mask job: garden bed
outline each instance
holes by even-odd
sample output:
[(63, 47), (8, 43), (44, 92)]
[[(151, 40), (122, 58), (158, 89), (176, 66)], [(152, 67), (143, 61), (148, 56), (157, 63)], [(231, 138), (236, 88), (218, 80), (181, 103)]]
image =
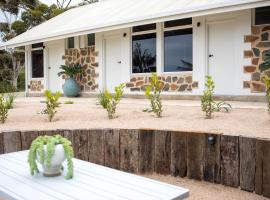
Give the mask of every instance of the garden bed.
[(181, 104), (180, 101), (164, 101), (163, 111), (163, 118), (156, 118), (154, 114), (141, 112), (145, 108), (149, 106), (148, 101), (144, 100), (124, 100), (119, 105), (117, 112), (117, 118), (112, 120), (108, 119), (106, 111), (96, 104), (95, 99), (81, 99), (75, 100), (75, 104), (67, 105), (62, 104), (57, 113), (54, 122), (49, 123), (46, 116), (37, 114), (46, 105), (39, 102), (42, 98), (27, 98), (23, 100), (18, 99), (15, 104), (15, 108), (9, 111), (9, 116), (5, 124), (0, 125), (0, 130), (51, 130), (66, 128), (70, 129), (111, 128), (145, 129), (149, 128), (152, 129), (197, 132), (203, 132), (219, 134), (240, 135), (259, 138), (270, 138), (270, 117), (266, 109), (266, 104), (258, 103), (241, 103), (232, 103), (234, 109), (229, 113), (220, 112), (214, 114), (214, 118), (210, 120), (205, 120), (204, 113), (200, 111), (199, 102), (186, 102)]

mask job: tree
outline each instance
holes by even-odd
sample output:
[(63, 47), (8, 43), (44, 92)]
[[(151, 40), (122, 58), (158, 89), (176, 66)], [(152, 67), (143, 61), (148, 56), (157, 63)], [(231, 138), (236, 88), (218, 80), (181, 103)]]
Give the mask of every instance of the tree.
[[(69, 8), (70, 1), (64, 8), (65, 0), (63, 0), (62, 4), (58, 6), (54, 4), (50, 6), (39, 2), (38, 0), (15, 0), (17, 1), (0, 0), (0, 13), (3, 18), (0, 23), (1, 40), (5, 42), (22, 33), (60, 14)], [(8, 82), (11, 82), (16, 89), (18, 77), (20, 73), (24, 67), (24, 56), (23, 49), (19, 48), (15, 49), (8, 49), (10, 50), (0, 52), (4, 56), (9, 60), (2, 66), (3, 70), (0, 69), (0, 74), (8, 74), (13, 78)], [(57, 0), (58, 4), (59, 0)]]

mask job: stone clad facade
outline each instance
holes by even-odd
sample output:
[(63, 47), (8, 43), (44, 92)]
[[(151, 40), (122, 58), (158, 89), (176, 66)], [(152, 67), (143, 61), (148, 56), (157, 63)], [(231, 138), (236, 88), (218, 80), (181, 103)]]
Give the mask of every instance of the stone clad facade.
[[(65, 60), (65, 64), (67, 65), (75, 63), (78, 63), (82, 65), (83, 69), (83, 75), (79, 76), (76, 78), (80, 86), (82, 92), (92, 92), (97, 91), (99, 87), (98, 84), (99, 73), (98, 72), (98, 66), (99, 66), (97, 62), (95, 62), (95, 57), (98, 56), (98, 52), (95, 51), (95, 46), (90, 47), (78, 49), (67, 49), (63, 58)], [(65, 78), (64, 76), (61, 78)]]
[[(198, 88), (198, 82), (193, 82), (192, 77), (192, 73), (186, 73), (188, 74), (183, 74), (179, 75), (175, 74), (176, 75), (170, 74), (172, 75), (163, 75), (159, 76), (159, 81), (160, 79), (162, 83), (162, 87), (163, 91), (172, 92), (191, 92), (193, 88)], [(127, 88), (130, 88), (130, 91), (145, 91), (146, 86), (149, 84), (149, 80), (151, 76), (152, 75), (139, 75), (137, 76), (132, 76), (129, 83), (126, 84)]]
[(252, 64), (250, 65), (244, 66), (244, 73), (247, 73), (251, 74), (251, 79), (243, 82), (245, 83), (243, 83), (244, 88), (250, 88), (251, 92), (265, 92), (265, 86), (262, 79), (265, 73), (266, 74), (270, 77), (270, 69), (265, 70), (265, 71), (261, 69), (262, 64), (265, 60), (264, 61), (264, 56), (266, 52), (270, 52), (270, 25), (266, 25), (262, 26), (253, 26), (252, 29), (252, 34), (250, 35), (246, 35), (244, 39), (245, 43), (250, 43), (251, 45), (251, 50), (248, 50), (244, 52), (244, 57), (246, 58), (250, 58)]
[(29, 86), (28, 84), (28, 89), (32, 92), (42, 92), (44, 89), (44, 85), (43, 80), (31, 80)]

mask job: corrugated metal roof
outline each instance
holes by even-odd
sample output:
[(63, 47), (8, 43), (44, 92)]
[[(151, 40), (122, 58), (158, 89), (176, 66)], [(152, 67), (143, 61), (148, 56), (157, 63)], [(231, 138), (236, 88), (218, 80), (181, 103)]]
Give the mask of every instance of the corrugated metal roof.
[(1, 45), (2, 47), (12, 47), (21, 46), (37, 42), (54, 40), (71, 36), (81, 35), (87, 33), (96, 32), (126, 27), (139, 23), (149, 23), (151, 20), (156, 21), (171, 17), (187, 17), (205, 15), (211, 13), (225, 12), (240, 9), (246, 9), (258, 6), (270, 5), (270, 0), (105, 0), (100, 2), (87, 5), (72, 9), (40, 25), (35, 27), (24, 33)]

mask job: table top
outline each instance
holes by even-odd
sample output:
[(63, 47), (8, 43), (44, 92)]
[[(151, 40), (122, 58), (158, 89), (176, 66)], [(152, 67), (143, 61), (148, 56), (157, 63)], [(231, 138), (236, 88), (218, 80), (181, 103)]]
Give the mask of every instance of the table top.
[(180, 200), (188, 197), (189, 193), (187, 189), (164, 183), (150, 179), (116, 170), (76, 159), (73, 159), (74, 167), (74, 178), (70, 180), (64, 180), (65, 170), (61, 176), (55, 177), (43, 177), (42, 173), (31, 177), (27, 161), (27, 157), (28, 151), (23, 151), (21, 152), (12, 153), (0, 155), (0, 198), (2, 197), (8, 200), (37, 200), (50, 200), (54, 199), (65, 200), (72, 200), (76, 199), (81, 200), (88, 200), (92, 199), (97, 200), (113, 199), (118, 200)]

